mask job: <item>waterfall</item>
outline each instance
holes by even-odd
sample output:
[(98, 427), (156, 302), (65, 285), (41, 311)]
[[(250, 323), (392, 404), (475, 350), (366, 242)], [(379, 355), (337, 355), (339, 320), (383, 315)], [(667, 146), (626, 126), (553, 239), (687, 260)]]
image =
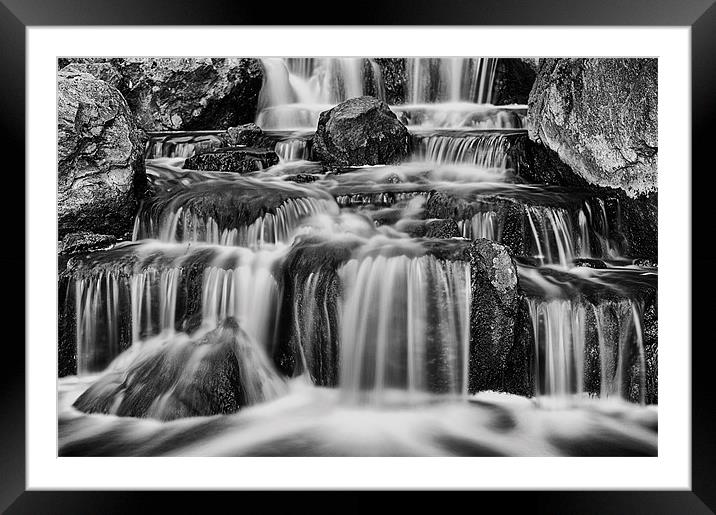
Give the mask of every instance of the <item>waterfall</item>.
[(501, 134), (486, 134), (475, 136), (458, 136), (434, 135), (421, 138), (419, 147), (416, 153), (416, 158), (435, 164), (463, 164), (503, 171), (507, 168), (507, 153), (509, 146), (509, 141), (507, 137)]
[(615, 300), (605, 300), (594, 303), (581, 299), (555, 299), (547, 300), (531, 298), (528, 302), (535, 340), (534, 374), (537, 394), (549, 398), (547, 402), (562, 402), (570, 396), (587, 394), (598, 395), (602, 398), (616, 397), (643, 403), (645, 391), (645, 362), (640, 313), (634, 301), (627, 298)]
[(540, 259), (542, 263), (558, 263), (565, 267), (569, 266), (575, 256), (575, 244), (570, 216), (566, 210), (561, 208), (526, 206), (526, 211), (536, 252), (533, 256)]
[(113, 270), (101, 271), (93, 276), (80, 278), (75, 282), (77, 361), (78, 375), (102, 370), (120, 350), (120, 331), (122, 330), (120, 318), (120, 283), (121, 279), (119, 273)]
[(227, 211), (225, 216), (215, 210), (211, 215), (197, 212), (194, 201), (197, 197), (189, 196), (185, 202), (170, 202), (158, 209), (148, 208), (146, 212), (139, 214), (135, 226), (134, 239), (154, 237), (166, 242), (198, 242), (219, 245), (257, 247), (278, 243), (290, 243), (296, 230), (305, 219), (317, 214), (334, 212), (336, 204), (331, 200), (307, 197), (288, 198), (275, 208), (274, 212), (264, 212), (251, 221), (244, 219), (237, 219), (235, 212)]
[(408, 68), (408, 78), (409, 90), (408, 103), (415, 104), (423, 104), (439, 102), (468, 102), (482, 104), (492, 103), (492, 96), (498, 59), (494, 58), (410, 58)]
[(290, 139), (288, 140), (284, 140), (277, 142), (274, 150), (282, 162), (289, 162), (309, 159), (308, 144), (306, 140), (300, 139)]
[(471, 239), (486, 238), (494, 241), (498, 239), (497, 215), (494, 211), (476, 213), (470, 220), (465, 220), (458, 222), (458, 228), (463, 238)]
[(203, 325), (208, 328), (216, 327), (220, 322), (228, 317), (234, 317), (242, 328), (252, 339), (269, 352), (272, 348), (279, 301), (279, 293), (276, 281), (272, 274), (272, 269), (280, 255), (273, 252), (250, 252), (243, 255), (239, 266), (229, 270), (213, 267), (205, 268), (202, 284), (202, 315)]
[(446, 261), (430, 256), (414, 257), (400, 256), (390, 257), (378, 256), (350, 260), (339, 272), (346, 289), (341, 314), (341, 386), (349, 398), (380, 402), (393, 390), (402, 390), (414, 395), (428, 392), (463, 395), (467, 392), (467, 357), (469, 344), (470, 280), (469, 263)]
[[(492, 105), (498, 58), (406, 58), (406, 86), (404, 104), (393, 106), (395, 113), (403, 113), (409, 125), (439, 127), (518, 128), (523, 126), (525, 106), (496, 107)], [(375, 60), (367, 58), (262, 58), (264, 73), (264, 81), (260, 96), (256, 123), (264, 129), (284, 129), (315, 128), (320, 113), (348, 99), (369, 94), (385, 101), (386, 89), (381, 68)]]
[[(384, 100), (385, 90), (379, 68), (372, 60), (360, 58), (295, 58), (289, 59), (267, 58), (262, 60), (264, 71), (264, 83), (260, 94), (257, 124), (265, 129), (315, 128), (320, 112), (328, 109), (332, 106), (347, 99), (370, 94)], [(366, 65), (370, 70), (370, 75), (365, 74)]]

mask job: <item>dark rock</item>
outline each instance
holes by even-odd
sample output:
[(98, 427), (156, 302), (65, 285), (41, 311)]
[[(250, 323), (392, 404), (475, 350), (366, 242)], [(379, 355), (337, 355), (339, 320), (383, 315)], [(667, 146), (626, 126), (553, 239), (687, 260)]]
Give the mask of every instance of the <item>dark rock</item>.
[(447, 239), (460, 236), (459, 230), (456, 222), (451, 219), (433, 219), (431, 220), (402, 220), (396, 225), (396, 229), (407, 233), (412, 237), (419, 237), (439, 239)]
[(338, 322), (340, 298), (343, 286), (337, 272), (340, 266), (351, 258), (351, 253), (357, 242), (343, 241), (328, 241), (315, 237), (303, 237), (293, 245), (282, 267), (282, 285), (283, 297), (276, 348), (273, 357), (278, 368), (285, 375), (291, 377), (307, 372), (315, 384), (322, 386), (337, 386), (339, 373), (339, 329)]
[(404, 104), (407, 96), (408, 87), (407, 62), (406, 58), (376, 58), (375, 61), (380, 68), (385, 87), (385, 100), (389, 105)]
[(273, 150), (269, 150), (258, 148), (231, 147), (218, 149), (213, 151), (195, 155), (187, 159), (184, 164), (185, 169), (242, 173), (249, 173), (264, 169), (279, 163), (279, 158)]
[(472, 299), (471, 304), (470, 330), (469, 389), (471, 393), (484, 390), (494, 390), (529, 396), (533, 393), (532, 376), (530, 365), (532, 342), (525, 300), (519, 289), (516, 267), (505, 246), (486, 239), (479, 239), (472, 242), (470, 250)]
[(144, 134), (137, 129), (126, 102), (118, 90), (107, 83), (88, 74), (62, 71), (58, 73), (58, 226), (60, 239), (69, 233), (86, 231), (101, 234), (120, 236), (131, 230), (138, 203), (146, 187), (144, 167)]
[(581, 267), (593, 268), (598, 269), (603, 269), (607, 268), (605, 262), (599, 259), (583, 258), (578, 258), (574, 260), (574, 266)]
[(236, 146), (244, 146), (258, 148), (265, 148), (273, 150), (275, 143), (273, 139), (266, 135), (260, 127), (254, 123), (249, 123), (235, 127), (229, 127), (226, 132), (226, 139), (227, 145), (231, 147)]
[(308, 174), (298, 174), (294, 175), (285, 177), (287, 181), (298, 183), (309, 183), (314, 182), (320, 179), (320, 176), (316, 175)]
[(633, 59), (598, 58), (594, 59), (546, 59), (540, 62), (537, 78), (529, 98), (528, 123), (530, 137), (555, 150), (566, 164), (592, 184), (623, 189), (628, 195), (633, 196), (656, 191), (658, 142), (657, 117), (657, 59)]
[(313, 152), (321, 160), (331, 167), (387, 164), (397, 164), (408, 156), (410, 136), (407, 129), (396, 117), (387, 104), (373, 97), (357, 97), (343, 102), (332, 109), (321, 113), (313, 143)]
[(535, 64), (525, 59), (513, 58), (499, 58), (495, 73), (495, 82), (493, 88), (493, 103), (497, 105), (520, 104), (527, 104), (530, 92), (534, 83), (536, 76)]
[(117, 241), (116, 237), (109, 235), (104, 235), (87, 232), (79, 232), (75, 233), (67, 234), (59, 244), (58, 253), (64, 255), (69, 255), (84, 252), (88, 252), (106, 249), (114, 245)]
[[(118, 87), (136, 116), (138, 124), (147, 131), (221, 129), (254, 121), (263, 75), (262, 67), (257, 59), (229, 58), (117, 58), (113, 59), (78, 59), (82, 65), (109, 62), (123, 79)], [(106, 69), (88, 67), (87, 71)]]
[(228, 318), (216, 329), (202, 336), (186, 340), (174, 339), (162, 342), (145, 342), (143, 348), (131, 351), (123, 357), (130, 362), (125, 365), (117, 363), (75, 401), (74, 408), (87, 413), (112, 413), (119, 416), (146, 417), (169, 420), (185, 417), (234, 413), (242, 407), (273, 398), (282, 390), (282, 384), (271, 368), (256, 357), (248, 336), (241, 330), (233, 318)]

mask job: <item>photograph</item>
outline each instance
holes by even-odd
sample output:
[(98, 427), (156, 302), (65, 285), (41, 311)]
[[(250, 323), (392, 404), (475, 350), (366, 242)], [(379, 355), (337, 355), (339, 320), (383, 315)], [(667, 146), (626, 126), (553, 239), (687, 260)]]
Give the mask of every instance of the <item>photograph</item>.
[(658, 457), (658, 263), (659, 59), (652, 57), (367, 57), (106, 57), (64, 56), (56, 59), (57, 159), (57, 454), (61, 457), (191, 456), (358, 457), (533, 457)]

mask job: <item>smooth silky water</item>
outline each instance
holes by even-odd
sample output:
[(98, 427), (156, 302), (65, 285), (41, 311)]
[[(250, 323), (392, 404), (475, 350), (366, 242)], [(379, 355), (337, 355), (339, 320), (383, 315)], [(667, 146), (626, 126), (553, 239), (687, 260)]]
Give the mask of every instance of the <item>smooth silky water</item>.
[[(339, 174), (328, 174), (312, 163), (309, 142), (320, 112), (345, 99), (366, 94), (386, 98), (380, 68), (374, 60), (353, 58), (263, 59), (266, 78), (259, 100), (258, 125), (277, 136), (278, 166), (246, 176), (182, 169), (185, 157), (219, 144), (215, 131), (154, 135), (147, 149), (147, 172), (158, 196), (137, 213), (133, 238), (76, 270), (73, 285), (79, 374), (59, 379), (59, 451), (61, 455), (438, 456), (656, 455), (658, 409), (645, 401), (644, 307), (628, 293), (634, 285), (656, 286), (656, 269), (630, 265), (600, 199), (571, 199), (570, 193), (519, 181), (509, 156), (510, 138), (523, 135), (524, 106), (492, 106), (496, 59), (408, 59), (408, 103), (391, 107), (407, 124), (415, 140), (412, 158), (401, 165), (358, 168)], [(471, 305), (474, 287), (468, 261), (435, 253), (410, 228), (435, 218), (432, 207), (438, 195), (455, 197), (464, 214), (455, 221), (455, 242), (485, 238), (501, 242), (507, 235), (506, 204), (517, 214), (524, 232), (518, 270), (534, 337), (533, 398), (494, 392), (468, 393)], [(237, 356), (240, 390), (211, 409), (222, 414), (207, 416), (201, 403), (226, 352)], [(574, 266), (578, 259), (602, 260), (604, 270)], [(293, 174), (312, 174), (314, 182), (300, 184), (286, 179)], [(282, 348), (286, 323), (292, 328), (292, 348)], [(130, 381), (134, 389), (120, 392), (116, 386)], [(151, 391), (154, 398), (145, 407), (142, 392)], [(306, 260), (312, 248), (320, 258)]]

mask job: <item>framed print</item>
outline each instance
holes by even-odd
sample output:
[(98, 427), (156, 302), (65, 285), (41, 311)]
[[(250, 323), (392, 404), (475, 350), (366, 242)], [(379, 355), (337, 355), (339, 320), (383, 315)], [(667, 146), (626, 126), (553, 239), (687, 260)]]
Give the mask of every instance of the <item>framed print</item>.
[[(20, 160), (13, 169), (25, 169), (25, 358), (4, 377), (8, 401), (3, 507), (10, 513), (123, 511), (146, 502), (135, 490), (195, 490), (197, 504), (213, 491), (232, 497), (253, 490), (460, 490), (487, 497), (509, 495), (536, 511), (595, 513), (647, 510), (651, 513), (710, 513), (714, 506), (713, 402), (709, 398), (708, 297), (692, 295), (691, 283), (710, 292), (709, 204), (692, 185), (709, 179), (714, 75), (710, 62), (716, 8), (708, 2), (608, 5), (557, 2), (448, 4), (408, 10), (385, 3), (338, 25), (317, 6), (308, 12), (207, 1), (201, 7), (67, 2), (4, 2), (2, 10), (5, 140)], [(9, 252), (8, 265), (19, 269), (19, 256)]]

